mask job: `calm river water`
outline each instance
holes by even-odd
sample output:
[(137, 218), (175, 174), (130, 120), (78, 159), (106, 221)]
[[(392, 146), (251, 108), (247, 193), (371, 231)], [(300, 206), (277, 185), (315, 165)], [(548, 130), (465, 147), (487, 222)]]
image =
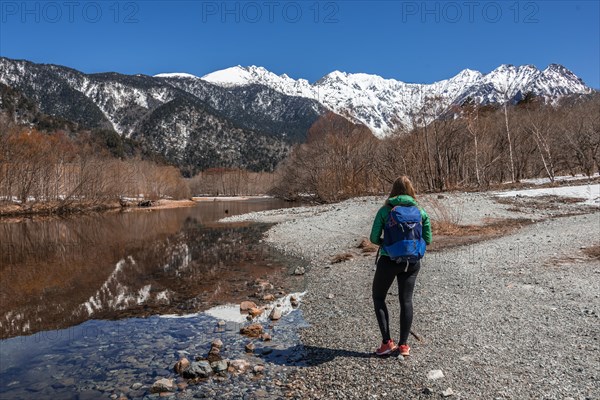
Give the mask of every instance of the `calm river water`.
[[(149, 385), (158, 377), (169, 376), (173, 364), (181, 354), (198, 355), (207, 350), (211, 340), (217, 336), (230, 345), (230, 357), (243, 355), (243, 339), (237, 333), (239, 326), (232, 323), (218, 329), (215, 318), (201, 312), (217, 305), (247, 300), (256, 290), (256, 280), (266, 280), (273, 284), (272, 294), (277, 296), (302, 288), (302, 278), (290, 276), (290, 271), (303, 262), (282, 256), (264, 244), (261, 239), (268, 226), (263, 224), (220, 224), (215, 222), (224, 216), (269, 209), (289, 207), (289, 203), (271, 199), (254, 199), (243, 201), (200, 202), (196, 207), (82, 216), (72, 218), (0, 223), (0, 376), (0, 398), (107, 398), (112, 394), (126, 393), (130, 398), (147, 396)], [(281, 341), (274, 340), (272, 346), (292, 346), (295, 339), (293, 328), (302, 323), (300, 311), (288, 315), (273, 329), (280, 331)], [(136, 390), (126, 389), (136, 382)]]

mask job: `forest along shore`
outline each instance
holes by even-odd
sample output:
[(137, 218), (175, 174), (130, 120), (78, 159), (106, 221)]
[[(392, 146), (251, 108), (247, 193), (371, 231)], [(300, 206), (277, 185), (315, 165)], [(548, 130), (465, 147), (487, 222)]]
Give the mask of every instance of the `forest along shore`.
[[(301, 308), (310, 327), (301, 331), (306, 367), (289, 368), (286, 390), (294, 398), (431, 398), (441, 396), (457, 398), (597, 398), (600, 393), (600, 334), (597, 327), (600, 322), (600, 209), (597, 204), (587, 205), (580, 200), (549, 195), (530, 197), (519, 193), (499, 199), (496, 193), (445, 193), (418, 198), (431, 216), (434, 230), (434, 242), (425, 258), (417, 283), (413, 329), (423, 340), (411, 338), (412, 356), (406, 359), (396, 357), (376, 358), (371, 355), (380, 340), (370, 293), (374, 267), (374, 252), (362, 242), (368, 236), (373, 218), (384, 199), (370, 197), (353, 199), (338, 204), (267, 211), (232, 217), (226, 221), (250, 220), (279, 223), (268, 231), (266, 240), (284, 252), (303, 257), (311, 262), (306, 274), (307, 290)], [(399, 335), (397, 289), (392, 286), (388, 300), (394, 338)]]

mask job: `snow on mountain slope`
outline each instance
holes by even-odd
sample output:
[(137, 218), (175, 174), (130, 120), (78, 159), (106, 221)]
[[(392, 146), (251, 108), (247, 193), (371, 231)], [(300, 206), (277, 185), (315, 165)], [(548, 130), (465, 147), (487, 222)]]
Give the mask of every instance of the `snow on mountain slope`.
[(309, 128), (328, 110), (318, 102), (307, 98), (286, 95), (263, 85), (225, 88), (211, 84), (189, 74), (162, 74), (158, 77), (112, 73), (86, 74), (64, 66), (33, 63), (25, 60), (16, 60), (0, 57), (0, 83), (7, 86), (0, 91), (3, 99), (12, 99), (11, 90), (29, 100), (33, 108), (48, 116), (59, 117), (77, 124), (83, 129), (108, 129), (139, 142), (148, 150), (163, 157), (191, 175), (201, 169), (216, 167), (236, 167), (254, 170), (272, 170), (285, 155), (291, 145), (305, 141)]
[(293, 79), (285, 74), (279, 75), (257, 66), (243, 67), (237, 66), (213, 72), (200, 78), (186, 73), (166, 73), (155, 75), (85, 74), (69, 68), (0, 58), (0, 82), (19, 90), (38, 104), (41, 111), (91, 126), (109, 126), (127, 136), (132, 135), (141, 120), (158, 108), (176, 98), (191, 95), (243, 128), (277, 136), (289, 142), (302, 141), (310, 124), (329, 110), (366, 125), (380, 138), (397, 130), (410, 129), (416, 124), (426, 123), (445, 113), (452, 104), (462, 104), (467, 98), (478, 104), (517, 102), (530, 92), (552, 103), (567, 95), (593, 93), (592, 89), (568, 69), (558, 64), (552, 64), (542, 71), (531, 65), (516, 66), (505, 64), (486, 74), (467, 69), (450, 78), (429, 84), (407, 83), (370, 74), (333, 71), (312, 84), (304, 79)]
[(362, 73), (350, 74), (338, 71), (328, 74), (313, 84), (304, 79), (295, 80), (284, 74), (279, 76), (261, 67), (252, 66), (246, 67), (237, 66), (205, 75), (201, 79), (214, 84), (225, 87), (243, 86), (253, 84), (265, 85), (284, 94), (315, 99), (331, 110), (367, 125), (378, 136), (382, 137), (398, 129), (412, 127), (427, 101), (433, 99), (440, 102), (439, 110), (470, 98), (481, 104), (512, 102), (519, 101), (528, 91), (543, 97), (548, 101), (556, 101), (559, 97), (571, 94), (585, 94), (593, 92), (577, 76), (563, 66), (552, 64), (542, 71), (532, 65), (516, 66), (504, 64), (487, 74), (466, 69), (451, 78), (430, 84), (414, 84)]
[(82, 77), (80, 82), (73, 83), (72, 87), (94, 101), (111, 123), (116, 131), (129, 137), (134, 131), (131, 114), (134, 109), (139, 114), (145, 114), (155, 108), (172, 100), (176, 96), (171, 89), (162, 87), (141, 87), (137, 85), (126, 84), (113, 80), (99, 81), (86, 77)]
[(248, 67), (236, 66), (222, 70), (213, 72), (202, 77), (203, 80), (224, 87), (240, 86), (252, 84), (262, 84), (287, 95), (306, 97), (315, 99), (313, 88), (307, 80), (303, 79), (294, 80), (285, 74), (279, 76), (269, 71), (262, 67), (252, 66)]
[(162, 73), (154, 75), (155, 78), (189, 78), (198, 79), (198, 77), (192, 74), (186, 73)]

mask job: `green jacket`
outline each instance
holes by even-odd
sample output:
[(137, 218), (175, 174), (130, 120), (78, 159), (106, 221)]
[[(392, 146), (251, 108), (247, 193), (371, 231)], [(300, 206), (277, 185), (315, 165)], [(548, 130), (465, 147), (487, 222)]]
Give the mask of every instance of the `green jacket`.
[[(398, 205), (407, 206), (418, 206), (418, 205), (414, 198), (408, 195), (401, 195), (389, 199), (384, 206), (380, 208), (374, 220), (370, 235), (370, 241), (375, 244), (382, 245), (383, 241), (381, 236), (391, 208)], [(422, 219), (422, 236), (426, 244), (429, 245), (432, 240), (431, 226), (428, 214), (424, 209), (420, 208)], [(380, 247), (380, 255), (388, 255), (382, 247)]]

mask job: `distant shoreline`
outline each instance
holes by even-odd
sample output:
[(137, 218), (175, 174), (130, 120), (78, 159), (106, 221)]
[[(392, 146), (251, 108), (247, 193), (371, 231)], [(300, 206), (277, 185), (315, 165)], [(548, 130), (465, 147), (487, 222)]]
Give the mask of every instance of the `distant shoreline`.
[(250, 195), (248, 196), (196, 196), (192, 197), (192, 201), (198, 202), (209, 201), (240, 201), (256, 199), (272, 199), (276, 197), (265, 195)]
[(169, 209), (189, 207), (193, 207), (200, 203), (212, 201), (244, 201), (256, 199), (263, 199), (274, 198), (271, 196), (201, 196), (188, 199), (177, 200), (169, 199), (163, 199), (152, 201), (151, 205), (147, 206), (141, 206), (133, 202), (123, 208), (118, 202), (114, 202), (103, 204), (90, 205), (82, 204), (73, 204), (69, 207), (61, 208), (58, 203), (34, 203), (25, 208), (18, 204), (12, 203), (0, 204), (0, 223), (13, 222), (19, 222), (26, 218), (44, 219), (47, 218), (98, 213), (123, 212), (148, 211)]

